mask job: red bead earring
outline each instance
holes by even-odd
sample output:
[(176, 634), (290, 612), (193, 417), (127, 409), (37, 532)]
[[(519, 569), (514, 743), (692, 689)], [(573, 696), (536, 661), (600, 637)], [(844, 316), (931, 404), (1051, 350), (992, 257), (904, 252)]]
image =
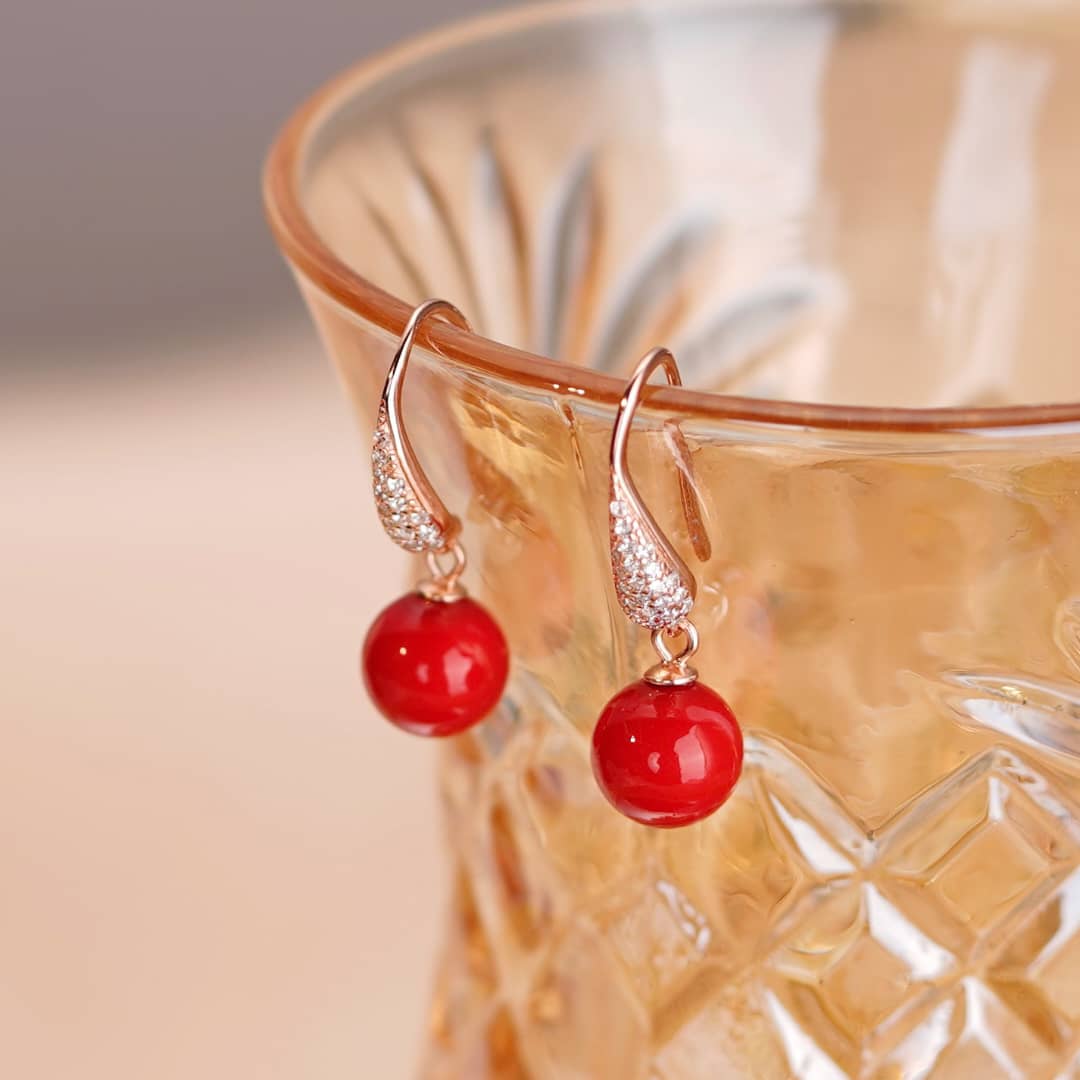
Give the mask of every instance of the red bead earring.
[[(402, 420), (401, 402), (403, 377), (416, 334), (425, 319), (435, 315), (467, 331), (470, 326), (457, 308), (443, 300), (428, 300), (413, 311), (388, 372), (381, 399), (372, 450), (373, 488), (379, 518), (389, 537), (403, 549), (426, 556), (431, 577), (381, 612), (370, 628), (362, 650), (361, 667), (368, 692), (381, 713), (396, 726), (418, 735), (445, 736), (459, 733), (485, 718), (499, 702), (507, 680), (509, 664), (508, 645), (497, 623), (484, 607), (468, 597), (460, 581), (466, 557), (459, 541), (460, 521), (451, 515), (429, 483), (414, 454)], [(440, 556), (451, 560), (448, 570), (439, 565)]]
[[(670, 828), (695, 823), (718, 809), (732, 792), (742, 769), (743, 745), (740, 727), (725, 700), (701, 682), (689, 662), (698, 648), (698, 632), (688, 617), (695, 599), (696, 581), (642, 502), (628, 471), (627, 446), (633, 418), (649, 376), (661, 367), (672, 385), (682, 385), (674, 358), (666, 349), (654, 349), (639, 363), (621, 400), (612, 436), (609, 521), (612, 569), (617, 597), (626, 617), (649, 630), (660, 661), (645, 672), (643, 679), (624, 688), (606, 704), (593, 731), (592, 767), (600, 788), (615, 808), (635, 821), (656, 827)], [(683, 473), (679, 474), (684, 506), (699, 521), (696, 498)], [(682, 650), (673, 653), (670, 643), (682, 638)], [(676, 429), (678, 444), (686, 447)]]

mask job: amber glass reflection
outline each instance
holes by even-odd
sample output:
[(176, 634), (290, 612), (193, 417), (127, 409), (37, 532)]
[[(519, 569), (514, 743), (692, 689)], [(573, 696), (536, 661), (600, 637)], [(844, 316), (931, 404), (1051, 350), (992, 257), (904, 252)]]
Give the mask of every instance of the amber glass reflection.
[[(408, 304), (435, 293), (457, 302), (492, 341), (444, 329), (432, 333), (446, 359), (418, 349), (406, 397), (412, 436), (441, 494), (462, 514), (472, 560), (471, 585), (500, 618), (515, 654), (511, 688), (494, 718), (445, 747), (442, 780), (457, 887), (422, 1072), (426, 1077), (643, 1079), (1067, 1076), (1080, 1046), (1080, 413), (1076, 367), (1080, 41), (1074, 16), (970, 7), (949, 20), (907, 5), (731, 8), (692, 3), (538, 9), (437, 36), (358, 68), (301, 111), (278, 142), (267, 174), (271, 220), (366, 429)], [(662, 392), (642, 411), (630, 454), (641, 492), (698, 576), (702, 676), (730, 699), (748, 729), (746, 773), (730, 803), (704, 825), (653, 833), (618, 817), (596, 791), (588, 766), (588, 733), (603, 702), (649, 663), (648, 639), (619, 613), (607, 567), (607, 448), (621, 376), (649, 344), (673, 345), (695, 392)], [(682, 422), (712, 545), (707, 562), (696, 562), (682, 522), (665, 420)]]

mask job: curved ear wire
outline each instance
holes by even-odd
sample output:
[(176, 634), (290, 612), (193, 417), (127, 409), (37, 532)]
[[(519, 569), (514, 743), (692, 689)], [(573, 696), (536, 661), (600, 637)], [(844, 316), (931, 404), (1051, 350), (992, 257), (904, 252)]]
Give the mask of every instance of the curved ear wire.
[(433, 489), (414, 452), (404, 424), (401, 401), (404, 376), (416, 335), (426, 318), (438, 317), (464, 330), (472, 329), (465, 317), (455, 306), (444, 300), (431, 299), (418, 306), (408, 320), (399, 345), (388, 371), (381, 397), (372, 450), (373, 485), (378, 516), (388, 536), (405, 550), (430, 555), (454, 552), (460, 524)]
[[(633, 420), (649, 379), (658, 368), (663, 370), (670, 385), (682, 385), (675, 359), (669, 350), (658, 347), (646, 355), (635, 368), (619, 406), (611, 440), (609, 528), (612, 568), (617, 597), (625, 614), (634, 622), (653, 631), (653, 642), (663, 662), (651, 674), (666, 681), (687, 676), (686, 661), (697, 646), (697, 633), (687, 619), (696, 595), (696, 579), (682, 558), (677, 553), (642, 500), (630, 474), (628, 463), (628, 444)], [(698, 556), (708, 557), (709, 548), (691, 478), (689, 455), (680, 431), (675, 429), (675, 450), (680, 457), (679, 482), (689, 532)], [(662, 637), (681, 633), (686, 635), (687, 648), (674, 657)]]

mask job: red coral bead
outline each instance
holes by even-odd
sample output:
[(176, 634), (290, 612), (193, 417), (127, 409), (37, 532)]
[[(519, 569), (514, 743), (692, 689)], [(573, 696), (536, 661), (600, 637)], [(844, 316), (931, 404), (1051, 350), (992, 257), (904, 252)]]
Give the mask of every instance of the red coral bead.
[(615, 808), (635, 821), (655, 827), (670, 828), (691, 824), (713, 813), (728, 798), (740, 775), (743, 757), (742, 734), (736, 718), (723, 698), (699, 682), (678, 686), (659, 686), (643, 681), (627, 686), (608, 702), (598, 720), (592, 739), (592, 769), (602, 791)]
[(380, 613), (369, 630), (363, 646), (361, 666), (366, 687), (377, 708), (389, 721), (409, 732), (427, 736), (455, 735), (485, 718), (498, 704), (507, 680), (509, 665), (508, 645), (498, 625), (483, 607), (468, 597), (449, 602), (430, 601), (417, 592), (402, 597)]

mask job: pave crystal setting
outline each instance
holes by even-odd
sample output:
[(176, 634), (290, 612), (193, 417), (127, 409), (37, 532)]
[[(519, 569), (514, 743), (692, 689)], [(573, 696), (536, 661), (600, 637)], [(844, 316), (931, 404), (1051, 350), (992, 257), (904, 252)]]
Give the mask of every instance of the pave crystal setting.
[(614, 483), (611, 490), (609, 513), (609, 525), (612, 567), (617, 596), (625, 615), (637, 624), (652, 630), (673, 627), (691, 611), (693, 600), (690, 583), (684, 579), (679, 569), (667, 556), (647, 525), (634, 510), (631, 498)]
[(443, 527), (423, 506), (407, 480), (394, 446), (385, 407), (380, 407), (372, 448), (373, 493), (380, 522), (389, 537), (402, 548), (412, 553), (439, 552), (446, 548), (446, 539)]

